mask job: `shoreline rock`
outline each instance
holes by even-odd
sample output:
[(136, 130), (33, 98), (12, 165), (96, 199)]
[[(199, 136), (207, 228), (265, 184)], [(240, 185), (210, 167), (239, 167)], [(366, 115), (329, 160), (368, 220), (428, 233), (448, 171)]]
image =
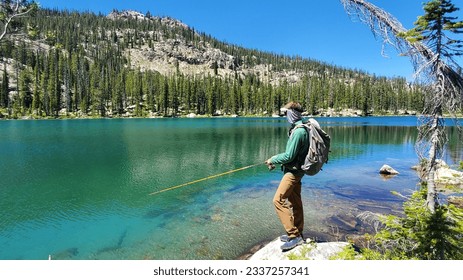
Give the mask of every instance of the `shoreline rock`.
[(254, 246), (251, 252), (254, 250), (255, 252), (240, 259), (255, 260), (289, 260), (290, 256), (294, 256), (302, 257), (309, 260), (329, 260), (331, 256), (335, 255), (343, 250), (343, 248), (350, 245), (348, 242), (323, 242), (315, 243), (308, 240), (308, 242), (284, 253), (279, 247), (283, 244), (278, 237), (265, 245), (261, 244)]
[[(437, 190), (445, 194), (452, 194), (458, 192), (463, 192), (463, 172), (452, 169), (446, 162), (442, 160), (438, 160), (435, 174), (434, 178)], [(411, 168), (416, 171), (421, 179), (424, 173), (423, 166), (417, 165)]]
[[(448, 192), (452, 193), (456, 190), (463, 191), (463, 172), (458, 171), (450, 168), (444, 161), (443, 164), (436, 170), (435, 177), (435, 181), (437, 184), (438, 190), (448, 193)], [(449, 186), (452, 188), (449, 190)]]

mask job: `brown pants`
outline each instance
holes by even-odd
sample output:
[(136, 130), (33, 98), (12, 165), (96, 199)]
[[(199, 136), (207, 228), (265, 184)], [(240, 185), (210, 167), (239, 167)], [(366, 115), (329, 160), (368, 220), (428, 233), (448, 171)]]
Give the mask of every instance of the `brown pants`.
[(304, 223), (303, 206), (301, 196), (301, 182), (302, 176), (297, 176), (290, 172), (286, 172), (283, 177), (275, 194), (273, 201), (277, 214), (287, 233), (290, 238), (296, 237), (302, 234)]

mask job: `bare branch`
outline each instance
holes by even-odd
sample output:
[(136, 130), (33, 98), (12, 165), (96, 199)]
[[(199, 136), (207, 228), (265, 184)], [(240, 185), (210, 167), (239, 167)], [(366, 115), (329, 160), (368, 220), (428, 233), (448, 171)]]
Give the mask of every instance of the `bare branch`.
[[(22, 17), (25, 16), (35, 10), (36, 6), (32, 5), (28, 6), (24, 11), (21, 11), (22, 8), (26, 8), (20, 4), (25, 2), (24, 1), (18, 0), (17, 0), (12, 4), (6, 3), (6, 1), (1, 1), (0, 7), (0, 11), (6, 12), (5, 13), (5, 17), (3, 20), (3, 29), (0, 35), (0, 41), (6, 36), (8, 32), (8, 28), (11, 22), (16, 18)], [(6, 7), (6, 5), (10, 5), (11, 11), (8, 11), (8, 7)]]
[(427, 201), (429, 210), (434, 213), (434, 205), (437, 201), (437, 194), (434, 184), (434, 173), (436, 169), (436, 159), (442, 156), (447, 139), (445, 133), (442, 115), (444, 110), (450, 112), (454, 117), (461, 107), (463, 100), (463, 79), (460, 66), (451, 58), (444, 61), (440, 53), (435, 53), (427, 46), (420, 42), (410, 42), (400, 35), (407, 31), (398, 20), (388, 13), (368, 2), (363, 0), (341, 0), (348, 14), (356, 17), (369, 26), (375, 36), (382, 37), (384, 44), (391, 44), (402, 54), (409, 56), (415, 70), (415, 79), (422, 78), (428, 87), (425, 94), (426, 104), (419, 128), (419, 134), (416, 146), (419, 156), (423, 157), (425, 151), (428, 155), (427, 179), (428, 185), (428, 197)]
[(432, 51), (425, 46), (419, 43), (417, 44), (412, 44), (403, 38), (402, 38), (397, 35), (406, 31), (406, 30), (399, 21), (390, 14), (370, 3), (363, 0), (341, 0), (347, 12), (351, 16), (355, 16), (360, 19), (360, 21), (368, 25), (376, 37), (380, 37), (383, 38), (383, 43), (391, 45), (397, 49), (399, 53), (410, 57), (416, 71), (416, 66), (422, 64), (423, 59), (427, 60), (433, 56)]
[(368, 224), (372, 226), (376, 233), (378, 233), (381, 228), (384, 227), (383, 221), (386, 217), (384, 215), (367, 211), (365, 211), (356, 216), (359, 219), (363, 222)]

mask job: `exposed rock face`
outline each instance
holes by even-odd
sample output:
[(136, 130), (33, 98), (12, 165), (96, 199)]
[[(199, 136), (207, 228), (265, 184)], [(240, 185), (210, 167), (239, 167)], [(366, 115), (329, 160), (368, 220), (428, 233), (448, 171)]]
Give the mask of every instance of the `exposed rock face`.
[(171, 74), (179, 70), (183, 73), (193, 76), (202, 73), (208, 73), (213, 76), (215, 71), (222, 76), (230, 75), (234, 74), (234, 70), (239, 70), (240, 68), (236, 61), (235, 57), (227, 54), (217, 49), (208, 47), (204, 48), (187, 44), (183, 40), (171, 39), (164, 41), (153, 42), (151, 48), (144, 46), (138, 49), (131, 49), (126, 51), (127, 56), (130, 56), (132, 67), (138, 66), (142, 70), (149, 70), (156, 71), (162, 74)]
[[(229, 54), (203, 41), (197, 41), (193, 44), (178, 36), (175, 38), (166, 38), (164, 34), (159, 30), (145, 31), (144, 37), (156, 38), (149, 43), (145, 39), (142, 44), (126, 50), (124, 54), (128, 58), (133, 68), (139, 68), (143, 71), (149, 70), (158, 72), (164, 75), (174, 74), (178, 71), (186, 75), (193, 76), (216, 76), (224, 78), (231, 77), (238, 75), (244, 78), (248, 74), (256, 75), (262, 81), (268, 82), (273, 85), (277, 85), (284, 81), (290, 83), (299, 83), (305, 74), (296, 71), (286, 70), (276, 71), (272, 64), (259, 64), (253, 63), (253, 66), (248, 65), (241, 57)], [(167, 27), (184, 29), (199, 35), (187, 25), (178, 20), (168, 17), (160, 17), (147, 15), (134, 11), (127, 10), (125, 11), (113, 11), (106, 17), (113, 20), (123, 19), (122, 20), (134, 19), (139, 20), (150, 20), (158, 22)], [(246, 60), (256, 62), (258, 58), (254, 56), (245, 58)], [(123, 34), (117, 30), (118, 37), (123, 38)]]
[(295, 255), (300, 256), (304, 254), (302, 257), (312, 260), (328, 260), (332, 256), (342, 251), (344, 247), (349, 246), (349, 243), (345, 242), (337, 242), (315, 243), (308, 243), (297, 247), (291, 250), (286, 252), (282, 252), (280, 246), (284, 243), (279, 240), (279, 237), (262, 248), (249, 258), (249, 260), (288, 260), (290, 255)]
[(139, 12), (134, 11), (130, 10), (126, 10), (122, 11), (114, 11), (110, 13), (107, 17), (107, 18), (112, 19), (132, 19), (130, 18), (136, 19), (134, 18), (143, 20), (146, 19), (145, 15)]

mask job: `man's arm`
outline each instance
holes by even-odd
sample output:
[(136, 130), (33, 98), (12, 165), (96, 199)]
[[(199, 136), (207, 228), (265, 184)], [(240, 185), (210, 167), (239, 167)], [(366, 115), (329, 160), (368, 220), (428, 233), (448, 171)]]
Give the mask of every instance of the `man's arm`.
[(295, 160), (302, 145), (304, 138), (305, 134), (305, 130), (303, 129), (295, 129), (293, 132), (292, 136), (288, 139), (288, 143), (287, 143), (285, 152), (283, 153), (278, 154), (270, 158), (265, 162), (267, 165), (284, 164), (292, 162)]

